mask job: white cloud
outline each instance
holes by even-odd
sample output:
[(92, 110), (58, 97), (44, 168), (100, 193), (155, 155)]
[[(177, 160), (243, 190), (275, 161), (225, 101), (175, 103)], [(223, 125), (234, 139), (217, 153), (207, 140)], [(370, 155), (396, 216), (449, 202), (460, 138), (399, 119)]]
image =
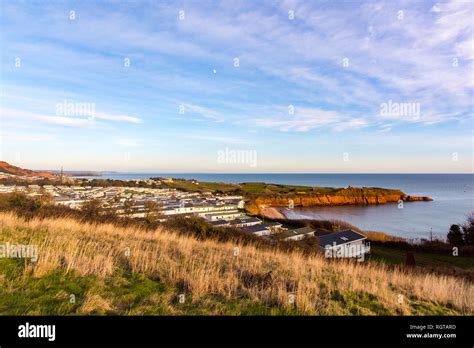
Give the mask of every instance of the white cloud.
[(218, 112), (209, 108), (203, 107), (198, 105), (185, 103), (186, 104), (180, 104), (184, 107), (184, 111), (185, 115), (187, 113), (196, 114), (207, 119), (209, 119), (213, 120), (217, 122), (222, 122), (224, 119), (222, 115)]
[(95, 112), (93, 116), (64, 116), (56, 115), (52, 116), (47, 114), (37, 113), (29, 111), (9, 108), (1, 108), (0, 112), (3, 118), (8, 119), (23, 119), (36, 120), (47, 124), (70, 127), (77, 127), (81, 128), (98, 126), (98, 123), (94, 120), (96, 119), (119, 122), (141, 123), (140, 119), (132, 116), (120, 115), (114, 115), (101, 112)]
[(63, 126), (78, 127), (87, 127), (91, 126), (95, 123), (89, 119), (69, 117), (59, 116), (51, 116), (18, 109), (2, 108), (0, 111), (2, 118), (7, 119), (20, 120), (25, 119), (32, 120), (36, 120), (44, 123)]
[[(192, 99), (208, 97), (211, 103), (214, 96), (232, 99), (255, 97), (250, 94), (259, 89), (260, 77), (275, 78), (278, 83), (266, 90), (261, 90), (262, 94), (270, 92), (280, 100), (262, 99), (259, 109), (265, 109), (266, 104), (281, 104), (282, 99), (292, 97), (298, 92), (306, 107), (319, 111), (317, 116), (308, 117), (302, 114), (286, 119), (270, 113), (249, 117), (244, 107), (236, 107), (232, 113), (244, 119), (254, 117), (256, 125), (291, 131), (305, 131), (330, 125), (335, 130), (367, 126), (378, 119), (365, 116), (377, 110), (379, 104), (389, 99), (418, 100), (431, 116), (420, 120), (427, 123), (453, 121), (452, 117), (443, 118), (449, 105), (460, 115), (471, 107), (472, 87), (472, 3), (460, 1), (440, 2), (431, 7), (392, 3), (365, 3), (341, 2), (334, 6), (326, 6), (318, 2), (292, 1), (280, 1), (272, 6), (263, 6), (242, 2), (222, 3), (218, 5), (187, 4), (185, 21), (177, 20), (177, 7), (160, 3), (152, 5), (150, 11), (138, 18), (125, 11), (113, 11), (103, 18), (104, 8), (98, 8), (97, 15), (82, 16), (80, 20), (81, 30), (70, 30), (71, 23), (59, 20), (63, 14), (51, 7), (51, 13), (56, 20), (45, 30), (41, 21), (32, 23), (33, 29), (51, 40), (20, 46), (26, 51), (41, 52), (47, 42), (67, 42), (73, 45), (87, 43), (92, 51), (107, 51), (107, 55), (89, 54), (67, 47), (62, 52), (66, 61), (92, 64), (99, 62), (105, 71), (131, 52), (138, 58), (132, 58), (133, 73), (151, 87), (165, 82), (177, 90), (183, 90)], [(229, 72), (233, 56), (241, 58), (242, 72), (239, 77), (244, 81), (235, 94), (228, 80), (221, 83), (199, 79), (193, 72), (194, 65), (184, 72), (179, 68), (163, 78), (163, 72), (150, 74), (153, 61), (158, 60), (161, 70), (165, 70), (174, 63), (166, 60), (169, 55), (174, 59), (209, 65), (209, 76), (215, 77)], [(185, 102), (186, 111), (202, 118), (219, 122), (229, 119), (229, 113), (216, 107), (208, 108), (198, 105)], [(107, 121), (142, 123), (141, 119), (135, 116), (96, 113), (96, 119)], [(11, 7), (7, 5), (8, 14), (12, 20), (17, 17), (28, 19), (28, 14), (18, 11), (12, 14)], [(81, 121), (54, 120), (44, 119), (48, 122), (81, 125)], [(343, 57), (350, 57), (350, 66), (344, 70), (340, 64)], [(288, 9), (296, 10), (295, 21), (287, 20)], [(401, 6), (404, 10), (404, 20), (396, 18)], [(451, 61), (455, 57), (460, 59), (459, 66), (454, 68)], [(345, 116), (341, 106), (355, 111)], [(219, 75), (211, 74), (214, 67), (219, 71)], [(332, 110), (338, 110), (336, 115), (330, 117)], [(19, 33), (30, 31), (19, 27)], [(404, 124), (406, 119), (393, 120)]]
[(356, 118), (333, 111), (329, 111), (317, 108), (295, 107), (294, 114), (288, 113), (288, 107), (277, 107), (272, 110), (270, 117), (256, 117), (247, 121), (261, 127), (277, 129), (286, 132), (290, 131), (303, 132), (307, 132), (314, 129), (328, 128), (339, 132), (340, 131), (365, 127), (368, 123), (364, 118)]
[(456, 56), (465, 58), (470, 60), (474, 59), (474, 40), (472, 37), (460, 42), (456, 42), (454, 49)]
[(125, 115), (117, 115), (109, 114), (101, 112), (94, 112), (94, 117), (99, 119), (112, 121), (119, 122), (124, 122), (135, 123), (137, 124), (142, 123), (142, 119), (133, 116)]
[(359, 118), (354, 118), (338, 123), (334, 128), (334, 130), (339, 131), (343, 131), (349, 129), (357, 129), (362, 128), (367, 126), (368, 124), (367, 120)]
[(94, 125), (93, 121), (89, 119), (79, 118), (60, 116), (48, 116), (38, 115), (34, 117), (34, 118), (45, 123), (62, 126), (73, 127), (78, 127), (82, 128), (86, 127), (90, 127)]

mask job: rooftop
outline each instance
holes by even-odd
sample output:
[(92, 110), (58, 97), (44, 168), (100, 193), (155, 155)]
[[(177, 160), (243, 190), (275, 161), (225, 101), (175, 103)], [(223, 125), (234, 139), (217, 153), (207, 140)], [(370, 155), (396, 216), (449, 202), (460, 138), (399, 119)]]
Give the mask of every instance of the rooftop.
[(251, 233), (267, 231), (268, 230), (267, 225), (263, 224), (260, 224), (256, 225), (248, 226), (241, 229), (245, 232)]
[(278, 240), (282, 240), (293, 236), (299, 235), (303, 235), (316, 232), (315, 231), (315, 230), (309, 227), (304, 227), (296, 229), (292, 230), (289, 230), (279, 233), (274, 236), (274, 238)]
[(318, 236), (320, 248), (324, 248), (328, 245), (332, 246), (336, 245), (340, 245), (364, 239), (368, 239), (364, 235), (355, 231), (350, 229), (346, 230), (329, 234)]

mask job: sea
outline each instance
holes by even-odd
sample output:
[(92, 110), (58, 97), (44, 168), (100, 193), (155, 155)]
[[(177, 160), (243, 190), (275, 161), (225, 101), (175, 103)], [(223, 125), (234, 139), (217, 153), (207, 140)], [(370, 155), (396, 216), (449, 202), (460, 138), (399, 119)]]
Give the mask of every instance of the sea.
[(281, 210), (288, 219), (335, 219), (345, 221), (365, 231), (377, 231), (414, 240), (435, 238), (444, 239), (451, 225), (464, 223), (468, 215), (474, 211), (474, 174), (468, 174), (243, 174), (185, 173), (105, 173), (101, 176), (91, 178), (130, 179), (143, 179), (153, 177), (170, 177), (205, 181), (231, 183), (253, 182), (330, 187), (375, 187), (399, 189), (410, 195), (431, 197), (434, 201), (426, 202), (405, 202), (401, 208), (396, 202), (383, 205), (359, 206), (317, 207), (286, 209)]

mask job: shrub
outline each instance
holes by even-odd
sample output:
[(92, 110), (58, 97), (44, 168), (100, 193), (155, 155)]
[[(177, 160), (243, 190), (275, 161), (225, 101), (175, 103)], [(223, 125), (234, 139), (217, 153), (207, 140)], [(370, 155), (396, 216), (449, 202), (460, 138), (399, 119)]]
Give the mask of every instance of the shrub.
[(454, 225), (451, 225), (450, 229), (447, 235), (447, 239), (450, 245), (460, 245), (464, 244), (464, 240), (462, 231), (460, 226), (456, 224), (452, 224)]
[(474, 245), (474, 213), (471, 213), (468, 217), (466, 222), (462, 227), (463, 232), (464, 242), (467, 245)]

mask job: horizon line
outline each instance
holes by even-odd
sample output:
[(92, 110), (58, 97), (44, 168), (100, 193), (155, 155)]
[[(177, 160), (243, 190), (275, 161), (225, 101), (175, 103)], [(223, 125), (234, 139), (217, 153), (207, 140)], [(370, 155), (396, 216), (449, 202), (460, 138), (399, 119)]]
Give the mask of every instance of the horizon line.
[[(95, 172), (103, 174), (227, 174), (231, 175), (236, 174), (246, 174), (250, 175), (255, 174), (279, 174), (283, 175), (288, 174), (339, 174), (356, 175), (360, 174), (363, 175), (382, 175), (405, 174), (415, 175), (419, 174), (424, 175), (428, 174), (439, 175), (474, 175), (474, 172), (463, 172), (459, 173), (441, 172), (201, 172), (175, 171), (137, 172), (118, 171), (98, 170), (63, 170), (63, 172)], [(56, 172), (59, 170), (39, 170), (35, 169), (35, 171), (41, 171)]]

